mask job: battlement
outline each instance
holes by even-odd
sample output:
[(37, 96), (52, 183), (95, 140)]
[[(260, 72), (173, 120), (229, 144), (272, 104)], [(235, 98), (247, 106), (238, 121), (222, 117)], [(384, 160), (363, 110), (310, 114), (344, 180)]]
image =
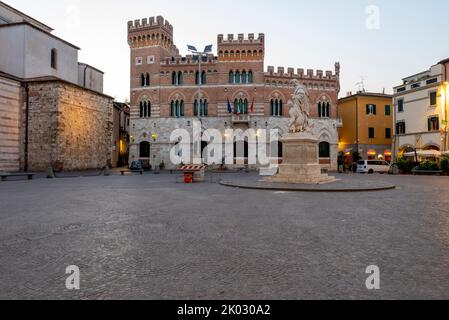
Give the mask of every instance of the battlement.
[(173, 34), (173, 26), (168, 22), (170, 21), (166, 20), (161, 16), (157, 16), (157, 17), (144, 18), (139, 20), (129, 21), (128, 24), (128, 32), (161, 28), (170, 33), (171, 34)]
[(286, 78), (314, 79), (333, 80), (338, 80), (338, 74), (331, 71), (322, 72), (324, 70), (317, 70), (309, 69), (305, 70), (301, 68), (296, 70), (296, 74), (294, 68), (288, 68), (286, 73), (284, 67), (277, 67), (277, 73), (274, 66), (267, 66), (267, 72), (265, 72), (265, 76), (281, 77)]
[(225, 39), (223, 34), (219, 34), (217, 37), (217, 41), (218, 45), (225, 45), (229, 44), (232, 45), (245, 44), (245, 45), (252, 44), (264, 44), (265, 40), (265, 36), (263, 33), (259, 33), (257, 38), (255, 38), (255, 34), (251, 33), (250, 34), (249, 33), (245, 39), (245, 34), (238, 34), (236, 38), (234, 34), (228, 34), (226, 39)]
[[(196, 57), (192, 55), (186, 55), (185, 57), (181, 56), (177, 56), (172, 58), (166, 58), (160, 62), (161, 66), (166, 66), (187, 65), (193, 65), (197, 66), (198, 64), (198, 57)], [(203, 59), (201, 62), (202, 66), (206, 66), (209, 64), (214, 64), (218, 62), (218, 61), (217, 57), (212, 54), (208, 54), (207, 57), (203, 57)]]

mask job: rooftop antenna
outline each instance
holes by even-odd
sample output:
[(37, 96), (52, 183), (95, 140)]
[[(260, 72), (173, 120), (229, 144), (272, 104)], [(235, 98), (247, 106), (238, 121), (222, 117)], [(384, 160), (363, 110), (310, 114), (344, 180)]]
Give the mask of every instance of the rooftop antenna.
[(363, 93), (367, 92), (365, 90), (365, 79), (362, 75), (361, 77), (361, 81), (355, 84), (358, 88), (358, 92), (363, 92)]

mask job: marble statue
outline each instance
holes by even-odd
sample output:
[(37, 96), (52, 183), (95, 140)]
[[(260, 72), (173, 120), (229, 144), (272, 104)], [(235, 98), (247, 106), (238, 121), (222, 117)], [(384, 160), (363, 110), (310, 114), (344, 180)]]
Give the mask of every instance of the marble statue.
[(290, 117), (289, 130), (290, 133), (298, 133), (305, 132), (310, 130), (309, 120), (310, 114), (310, 100), (308, 92), (306, 88), (299, 81), (295, 79), (292, 83), (294, 87), (294, 91), (292, 95), (292, 100), (288, 100), (289, 113)]

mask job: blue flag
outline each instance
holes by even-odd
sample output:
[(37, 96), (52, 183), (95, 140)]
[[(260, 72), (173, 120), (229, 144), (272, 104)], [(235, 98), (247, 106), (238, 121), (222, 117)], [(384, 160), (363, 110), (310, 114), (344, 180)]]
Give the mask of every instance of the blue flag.
[(229, 100), (229, 98), (227, 98), (227, 109), (228, 113), (232, 114), (230, 113), (232, 113), (232, 109), (231, 104)]

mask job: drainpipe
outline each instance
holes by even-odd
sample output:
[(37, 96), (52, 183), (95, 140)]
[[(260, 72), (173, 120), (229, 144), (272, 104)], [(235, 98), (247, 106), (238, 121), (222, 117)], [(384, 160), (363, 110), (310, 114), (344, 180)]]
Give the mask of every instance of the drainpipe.
[(25, 83), (25, 101), (26, 105), (25, 116), (25, 135), (24, 164), (24, 171), (27, 172), (28, 170), (28, 154), (29, 134), (29, 88), (28, 83)]
[(88, 69), (87, 63), (84, 68), (84, 83), (83, 87), (86, 88), (86, 77), (87, 67)]

